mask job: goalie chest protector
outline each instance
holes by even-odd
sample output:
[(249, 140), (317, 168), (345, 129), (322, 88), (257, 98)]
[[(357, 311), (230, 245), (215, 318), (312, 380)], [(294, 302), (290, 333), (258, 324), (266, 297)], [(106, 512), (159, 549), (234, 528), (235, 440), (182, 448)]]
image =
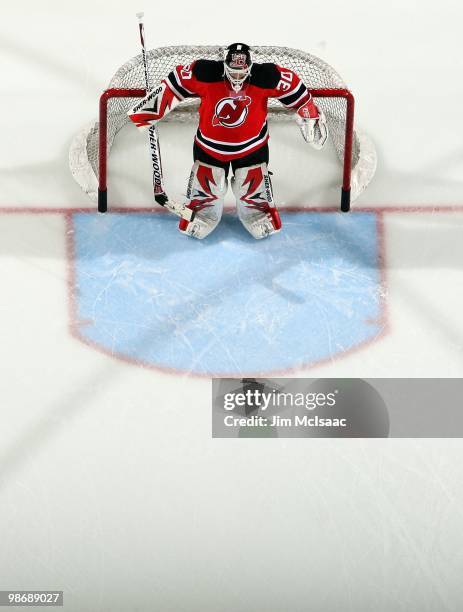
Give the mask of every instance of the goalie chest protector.
[(224, 76), (223, 62), (200, 59), (189, 65), (177, 66), (167, 77), (166, 82), (179, 99), (194, 97), (200, 97), (199, 124), (195, 139), (198, 145), (211, 156), (223, 161), (227, 161), (248, 155), (262, 146), (268, 141), (267, 106), (269, 98), (278, 98), (284, 105), (292, 107), (294, 102), (303, 104), (309, 96), (306, 88), (294, 72), (272, 63), (253, 64), (250, 78), (239, 92), (233, 91), (228, 81)]

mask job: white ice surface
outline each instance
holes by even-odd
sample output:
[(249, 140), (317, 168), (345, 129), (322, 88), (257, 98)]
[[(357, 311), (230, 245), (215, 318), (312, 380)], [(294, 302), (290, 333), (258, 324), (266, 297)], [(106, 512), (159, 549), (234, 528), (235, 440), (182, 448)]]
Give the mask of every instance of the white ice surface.
[[(0, 589), (64, 589), (67, 611), (300, 611), (455, 612), (463, 608), (462, 505), (462, 446), (460, 440), (313, 441), (301, 440), (210, 440), (210, 382), (157, 374), (110, 359), (73, 340), (69, 335), (63, 216), (3, 214), (0, 209), (1, 328), (0, 333)], [(376, 178), (357, 204), (367, 206), (463, 205), (461, 166), (463, 44), (460, 37), (463, 12), (460, 2), (335, 0), (314, 5), (298, 0), (287, 7), (264, 6), (254, 0), (241, 6), (209, 1), (143, 5), (130, 2), (27, 2), (2, 6), (0, 29), (0, 103), (0, 207), (67, 207), (92, 205), (70, 177), (67, 164), (68, 144), (77, 130), (96, 115), (98, 95), (119, 65), (138, 52), (136, 12), (144, 8), (149, 46), (190, 43), (207, 44), (237, 40), (297, 47), (320, 55), (337, 69), (356, 94), (358, 123), (374, 138), (380, 158)], [(462, 279), (463, 213), (386, 213), (385, 219), (390, 334), (368, 349), (298, 376), (461, 376), (463, 369)], [(272, 136), (272, 161), (278, 198), (289, 204), (331, 203), (333, 156), (323, 161), (304, 147), (293, 124), (292, 135), (278, 127)], [(144, 205), (149, 194), (149, 162), (142, 150), (133, 164), (140, 134), (125, 133), (110, 162), (115, 181), (111, 198), (119, 205)], [(168, 180), (174, 192), (181, 194), (189, 171), (192, 128), (164, 128), (162, 133)], [(292, 171), (305, 168), (306, 155), (321, 186)], [(328, 168), (322, 177), (315, 168)]]

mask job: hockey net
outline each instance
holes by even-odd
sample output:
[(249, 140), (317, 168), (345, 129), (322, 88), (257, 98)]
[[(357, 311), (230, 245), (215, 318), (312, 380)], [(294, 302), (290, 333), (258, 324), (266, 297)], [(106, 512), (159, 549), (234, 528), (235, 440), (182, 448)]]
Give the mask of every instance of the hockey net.
[[(374, 174), (376, 166), (376, 151), (369, 138), (355, 130), (353, 124), (354, 98), (341, 78), (333, 68), (317, 57), (302, 51), (284, 47), (262, 46), (253, 48), (253, 60), (260, 63), (273, 62), (290, 69), (297, 73), (313, 94), (326, 116), (331, 140), (343, 167), (341, 208), (348, 211), (350, 200), (354, 200), (367, 186)], [(72, 142), (69, 156), (71, 172), (82, 189), (95, 201), (103, 194), (106, 201), (107, 175), (107, 164), (110, 151), (118, 132), (129, 122), (127, 111), (134, 106), (138, 98), (144, 95), (145, 80), (142, 56), (138, 55), (121, 66), (110, 81), (107, 90), (101, 95), (99, 121), (94, 122), (79, 132)], [(190, 63), (196, 59), (223, 59), (225, 47), (215, 46), (172, 46), (150, 50), (147, 54), (148, 69), (151, 87), (161, 81), (177, 65)], [(184, 101), (162, 121), (190, 121), (197, 118), (198, 100), (190, 99)], [(284, 121), (292, 118), (294, 113), (284, 107), (276, 100), (269, 99), (269, 121)], [(100, 210), (106, 210), (103, 204)]]

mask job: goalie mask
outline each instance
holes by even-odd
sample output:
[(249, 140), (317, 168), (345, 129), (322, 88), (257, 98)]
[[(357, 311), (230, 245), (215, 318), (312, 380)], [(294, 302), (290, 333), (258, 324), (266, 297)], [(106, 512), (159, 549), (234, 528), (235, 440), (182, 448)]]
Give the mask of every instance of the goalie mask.
[(252, 66), (252, 61), (249, 46), (243, 43), (234, 43), (228, 47), (224, 62), (224, 73), (234, 91), (239, 92), (250, 75)]

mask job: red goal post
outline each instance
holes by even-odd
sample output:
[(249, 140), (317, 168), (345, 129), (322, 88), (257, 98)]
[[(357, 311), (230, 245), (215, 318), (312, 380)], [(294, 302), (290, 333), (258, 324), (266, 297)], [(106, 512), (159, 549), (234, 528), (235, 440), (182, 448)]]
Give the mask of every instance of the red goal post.
[[(107, 193), (108, 161), (107, 148), (108, 102), (114, 98), (143, 98), (146, 94), (146, 89), (112, 88), (104, 91), (100, 98), (99, 107), (99, 157), (98, 212), (103, 213), (107, 211)], [(310, 90), (313, 98), (340, 98), (346, 100), (346, 112), (343, 169), (340, 209), (344, 212), (348, 212), (350, 208), (352, 160), (352, 153), (354, 129), (354, 111), (355, 103), (353, 94), (347, 89), (320, 88)]]

